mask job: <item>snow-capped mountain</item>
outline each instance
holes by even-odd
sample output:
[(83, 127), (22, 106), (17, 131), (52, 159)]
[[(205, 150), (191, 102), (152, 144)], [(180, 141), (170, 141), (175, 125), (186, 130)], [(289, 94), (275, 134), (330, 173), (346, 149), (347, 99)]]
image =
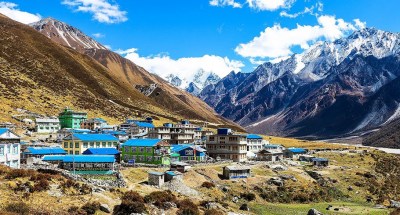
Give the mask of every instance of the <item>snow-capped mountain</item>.
[(241, 73), (229, 75), (217, 83), (207, 87), (198, 95), (215, 109), (218, 113), (247, 127), (248, 130), (255, 132), (294, 136), (326, 137), (343, 135), (374, 128), (384, 123), (395, 114), (398, 109), (396, 93), (400, 94), (400, 90), (390, 93), (391, 97), (383, 99), (384, 95), (380, 93), (398, 79), (400, 74), (400, 63), (399, 59), (400, 47), (400, 34), (383, 31), (371, 28), (366, 28), (355, 32), (349, 36), (332, 42), (318, 42), (302, 53), (294, 55), (277, 63), (268, 62), (259, 66), (250, 74)]
[(193, 94), (194, 95), (198, 95), (201, 91), (203, 89), (207, 86), (213, 84), (214, 84), (221, 80), (221, 78), (216, 74), (212, 72), (207, 72), (201, 69), (190, 79), (182, 79), (178, 76), (173, 74), (169, 74), (163, 78), (170, 83), (175, 86), (185, 90)]
[(78, 29), (63, 22), (50, 18), (46, 18), (37, 22), (29, 24), (33, 28), (42, 33), (44, 32), (47, 37), (61, 44), (72, 48), (81, 52), (86, 49), (107, 49), (107, 48), (90, 37), (86, 35)]

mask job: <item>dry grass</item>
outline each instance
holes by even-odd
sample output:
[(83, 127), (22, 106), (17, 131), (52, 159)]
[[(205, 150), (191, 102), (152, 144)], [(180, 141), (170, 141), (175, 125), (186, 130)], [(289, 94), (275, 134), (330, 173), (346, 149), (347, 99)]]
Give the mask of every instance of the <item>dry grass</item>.
[(323, 142), (313, 141), (302, 140), (290, 138), (271, 136), (262, 135), (264, 139), (269, 141), (272, 144), (280, 144), (287, 148), (292, 147), (298, 147), (310, 149), (338, 149), (349, 148), (349, 146), (347, 146)]

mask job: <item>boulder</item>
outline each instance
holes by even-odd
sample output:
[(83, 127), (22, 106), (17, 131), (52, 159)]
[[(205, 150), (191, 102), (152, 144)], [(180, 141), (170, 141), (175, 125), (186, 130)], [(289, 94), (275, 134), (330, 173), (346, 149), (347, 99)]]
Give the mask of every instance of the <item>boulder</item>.
[(269, 179), (269, 183), (277, 186), (280, 187), (284, 186), (284, 182), (281, 178), (277, 177), (272, 177), (274, 178)]
[(390, 204), (392, 208), (400, 208), (400, 201), (398, 201), (390, 200)]
[(241, 210), (248, 211), (249, 211), (249, 208), (247, 204), (242, 204), (239, 209)]
[(317, 210), (313, 208), (309, 210), (307, 214), (308, 215), (324, 215), (322, 213)]
[(106, 204), (101, 204), (99, 208), (100, 210), (106, 213), (111, 213), (111, 211), (108, 205)]

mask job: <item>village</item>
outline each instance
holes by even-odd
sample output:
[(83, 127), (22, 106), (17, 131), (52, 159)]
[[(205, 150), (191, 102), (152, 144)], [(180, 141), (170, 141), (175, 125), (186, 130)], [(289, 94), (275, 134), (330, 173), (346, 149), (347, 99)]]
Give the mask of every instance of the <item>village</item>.
[[(210, 186), (218, 186), (219, 192), (228, 192), (250, 186), (258, 187), (261, 182), (278, 190), (288, 184), (302, 182), (325, 183), (333, 178), (325, 178), (328, 171), (336, 171), (345, 167), (338, 166), (337, 156), (366, 156), (370, 151), (364, 148), (339, 146), (332, 148), (323, 146), (315, 147), (287, 147), (260, 135), (236, 132), (229, 128), (221, 128), (212, 129), (193, 124), (188, 120), (182, 120), (177, 123), (165, 123), (161, 126), (155, 126), (151, 117), (139, 119), (129, 119), (118, 125), (110, 125), (102, 118), (88, 118), (87, 113), (76, 111), (66, 108), (56, 117), (19, 118), (26, 128), (22, 138), (14, 132), (15, 124), (3, 123), (0, 129), (0, 164), (14, 168), (58, 171), (68, 178), (86, 183), (100, 191), (118, 188), (126, 188), (143, 192), (158, 190), (168, 190), (182, 195), (191, 197), (199, 195), (199, 188)], [(242, 200), (241, 194), (235, 194), (229, 202), (240, 205), (232, 206), (242, 213), (258, 213), (250, 210), (250, 206)], [(347, 211), (348, 207), (331, 207), (332, 211)], [(352, 193), (354, 185), (349, 185), (346, 190)], [(336, 158), (331, 166), (331, 157)], [(211, 197), (215, 194), (207, 194)]]

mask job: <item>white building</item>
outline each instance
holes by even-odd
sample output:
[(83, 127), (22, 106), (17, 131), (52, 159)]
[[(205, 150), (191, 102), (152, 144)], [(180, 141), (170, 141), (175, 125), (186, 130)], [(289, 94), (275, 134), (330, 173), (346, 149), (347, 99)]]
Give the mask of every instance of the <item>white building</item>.
[(35, 120), (36, 124), (35, 127), (35, 131), (38, 133), (56, 133), (60, 128), (60, 122), (58, 118), (54, 117), (55, 118), (36, 118)]
[(264, 146), (263, 139), (261, 136), (254, 134), (248, 134), (247, 137), (247, 151), (249, 151), (255, 153), (256, 153), (263, 149), (263, 144)]
[(247, 140), (246, 135), (237, 134), (233, 134), (232, 129), (223, 128), (219, 128), (217, 134), (208, 136), (206, 144), (206, 148), (209, 156), (215, 159), (229, 159), (238, 162), (247, 161)]
[(20, 137), (14, 133), (12, 132), (7, 128), (0, 128), (0, 164), (1, 164), (14, 168), (20, 168)]

